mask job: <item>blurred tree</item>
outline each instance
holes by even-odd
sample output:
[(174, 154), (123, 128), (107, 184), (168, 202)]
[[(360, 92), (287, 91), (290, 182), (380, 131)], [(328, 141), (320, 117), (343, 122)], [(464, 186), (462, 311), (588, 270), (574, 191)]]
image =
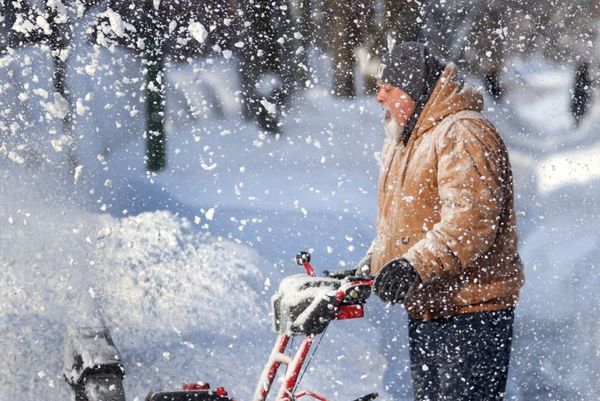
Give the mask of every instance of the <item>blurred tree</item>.
[(502, 70), (508, 31), (506, 24), (508, 14), (512, 9), (514, 0), (431, 0), (426, 2), (423, 10), (424, 18), (424, 24), (422, 32), (423, 38), (429, 42), (437, 54), (446, 59), (461, 65), (463, 70), (482, 76), (485, 88), (491, 96), (500, 100), (502, 96), (502, 87), (500, 81), (500, 74)]
[[(395, 43), (400, 43), (408, 41), (419, 41), (422, 37), (421, 32), (423, 24), (423, 20), (421, 14), (424, 2), (386, 0), (378, 7), (375, 0), (368, 0), (375, 5), (368, 7), (373, 15), (368, 15), (366, 20), (367, 36), (368, 65), (365, 77), (365, 94), (374, 94), (376, 89), (375, 75), (381, 58), (388, 50), (389, 40)], [(375, 12), (381, 8), (381, 13)]]
[(309, 49), (313, 40), (313, 33), (315, 26), (312, 20), (313, 5), (311, 4), (311, 0), (298, 0), (298, 15), (296, 19), (301, 37), (300, 43), (301, 47), (300, 58), (300, 67), (298, 70), (298, 81), (302, 83), (306, 82), (310, 75)]
[(533, 0), (513, 8), (521, 11), (521, 16), (525, 15), (529, 18), (513, 18), (516, 22), (531, 21), (528, 31), (521, 31), (517, 33), (519, 37), (527, 38), (525, 52), (529, 54), (538, 52), (551, 62), (570, 66), (573, 70), (573, 79), (570, 91), (570, 113), (577, 127), (591, 107), (593, 87), (597, 80), (593, 78), (600, 62), (598, 50), (600, 10), (600, 0), (583, 0), (567, 2), (556, 0)]
[[(235, 45), (239, 49), (240, 67), (240, 77), (242, 90), (244, 119), (255, 119), (261, 128), (271, 133), (280, 133), (279, 119), (295, 89), (301, 75), (299, 71), (306, 71), (308, 63), (300, 40), (304, 37), (294, 22), (290, 2), (286, 0), (246, 0), (241, 2), (237, 13), (239, 21), (239, 40)], [(304, 2), (303, 12), (311, 8)]]
[(184, 60), (191, 61), (192, 57), (202, 54), (217, 53), (228, 48), (233, 37), (229, 21), (233, 19), (231, 5), (228, 1), (210, 0), (172, 0), (168, 1), (154, 0), (133, 0), (129, 1), (111, 0), (106, 11), (100, 15), (92, 36), (98, 44), (109, 47), (115, 43), (124, 46), (142, 58), (142, 62), (146, 67), (145, 75), (146, 79), (146, 130), (145, 135), (147, 142), (145, 162), (147, 169), (154, 172), (162, 170), (166, 165), (166, 140), (164, 124), (166, 105), (166, 80), (165, 71), (167, 57), (175, 61)]
[(585, 114), (590, 105), (591, 99), (591, 94), (592, 82), (589, 71), (589, 64), (586, 62), (581, 62), (576, 66), (571, 99), (571, 112), (575, 121), (575, 125), (578, 126), (582, 118)]
[(372, 17), (372, 1), (354, 0), (343, 1), (331, 0), (324, 0), (326, 28), (329, 32), (329, 47), (333, 64), (333, 76), (332, 91), (335, 96), (346, 97), (352, 97), (356, 95), (354, 72), (356, 64), (355, 51), (360, 44), (365, 35), (368, 18)]
[(568, 6), (565, 15), (565, 27), (567, 31), (560, 39), (567, 52), (565, 59), (573, 63), (574, 76), (571, 91), (571, 100), (570, 109), (576, 128), (591, 107), (594, 81), (591, 75), (590, 68), (592, 63), (599, 64), (597, 48), (598, 44), (598, 24), (600, 17), (600, 0), (582, 0)]
[(68, 140), (67, 147), (67, 157), (71, 171), (74, 172), (78, 164), (76, 153), (76, 144), (73, 135), (73, 108), (68, 83), (67, 63), (72, 46), (73, 26), (76, 19), (81, 17), (88, 8), (98, 2), (98, 0), (88, 0), (64, 3), (59, 0), (46, 0), (31, 4), (24, 0), (0, 0), (0, 9), (1, 13), (0, 24), (2, 31), (0, 38), (0, 53), (8, 52), (12, 49), (38, 43), (48, 45), (53, 61), (53, 85), (55, 93), (54, 100), (60, 116), (63, 128), (63, 134)]
[(325, 23), (328, 28), (328, 43), (333, 63), (333, 94), (342, 97), (351, 97), (356, 95), (356, 88), (355, 71), (358, 64), (361, 68), (364, 80), (366, 94), (374, 94), (376, 85), (374, 77), (381, 57), (388, 49), (388, 38), (396, 43), (419, 40), (422, 25), (421, 12), (423, 2), (411, 1), (379, 0), (354, 0), (343, 2), (332, 0), (324, 0)]

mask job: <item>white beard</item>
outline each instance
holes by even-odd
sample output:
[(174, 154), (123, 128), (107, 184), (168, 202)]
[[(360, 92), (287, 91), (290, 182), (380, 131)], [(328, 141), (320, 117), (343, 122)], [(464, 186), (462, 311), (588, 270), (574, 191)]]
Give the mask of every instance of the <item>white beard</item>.
[(397, 142), (402, 134), (404, 129), (404, 125), (399, 125), (395, 119), (392, 116), (389, 120), (384, 123), (384, 131), (386, 135), (386, 140), (389, 141)]

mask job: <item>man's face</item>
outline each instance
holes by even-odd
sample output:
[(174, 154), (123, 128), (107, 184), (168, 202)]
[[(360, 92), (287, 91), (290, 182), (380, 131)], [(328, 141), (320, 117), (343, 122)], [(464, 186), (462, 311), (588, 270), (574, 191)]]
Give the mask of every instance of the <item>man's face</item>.
[(398, 126), (403, 128), (414, 113), (416, 104), (403, 90), (388, 83), (385, 83), (378, 79), (379, 90), (376, 98), (383, 108), (385, 113), (385, 125), (389, 124), (392, 118)]

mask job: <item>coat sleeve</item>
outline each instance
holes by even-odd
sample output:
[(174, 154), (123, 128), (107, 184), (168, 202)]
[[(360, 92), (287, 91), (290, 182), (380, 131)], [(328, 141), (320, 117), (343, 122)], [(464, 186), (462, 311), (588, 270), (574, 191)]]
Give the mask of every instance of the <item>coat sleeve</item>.
[(427, 283), (443, 275), (457, 275), (480, 255), (488, 250), (494, 241), (504, 200), (504, 180), (507, 163), (505, 150), (493, 127), (485, 122), (473, 119), (463, 119), (454, 123), (439, 139), (436, 144), (437, 162), (437, 184), (441, 205), (440, 220), (426, 233), (425, 237), (410, 248), (404, 256), (414, 266), (423, 282)]

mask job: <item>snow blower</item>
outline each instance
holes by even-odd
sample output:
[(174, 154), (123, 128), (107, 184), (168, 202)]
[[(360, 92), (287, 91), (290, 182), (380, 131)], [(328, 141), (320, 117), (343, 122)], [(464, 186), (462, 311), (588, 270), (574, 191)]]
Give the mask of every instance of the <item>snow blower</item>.
[[(292, 401), (308, 396), (320, 401), (328, 401), (325, 397), (308, 390), (297, 390), (300, 382), (310, 363), (309, 352), (313, 346), (315, 352), (330, 321), (360, 318), (364, 316), (363, 306), (370, 295), (373, 278), (355, 276), (352, 270), (327, 272), (322, 276), (316, 276), (310, 261), (310, 253), (300, 251), (295, 258), (296, 263), (304, 267), (306, 274), (288, 276), (281, 281), (278, 291), (272, 298), (273, 316), (273, 327), (278, 334), (273, 348), (256, 385), (252, 401), (266, 401), (281, 365), (287, 367), (281, 379), (281, 385), (276, 396), (275, 401)], [(75, 395), (75, 401), (125, 401), (121, 382), (123, 372), (118, 353), (108, 334), (108, 330), (102, 331), (102, 345), (88, 343), (92, 348), (106, 350), (106, 346), (112, 346), (112, 359), (98, 357), (99, 351), (87, 352), (80, 345), (86, 342), (78, 340), (79, 333), (74, 331), (69, 334), (75, 338), (67, 340), (67, 344), (78, 344), (68, 349), (69, 356), (65, 368), (65, 376)], [(212, 391), (208, 383), (198, 382), (183, 385), (183, 389), (168, 391), (151, 391), (145, 401), (234, 401), (223, 386)], [(293, 357), (286, 354), (292, 338), (298, 336), (304, 337)], [(378, 393), (370, 393), (354, 401), (369, 401), (378, 397)], [(103, 379), (106, 386), (97, 386)]]

